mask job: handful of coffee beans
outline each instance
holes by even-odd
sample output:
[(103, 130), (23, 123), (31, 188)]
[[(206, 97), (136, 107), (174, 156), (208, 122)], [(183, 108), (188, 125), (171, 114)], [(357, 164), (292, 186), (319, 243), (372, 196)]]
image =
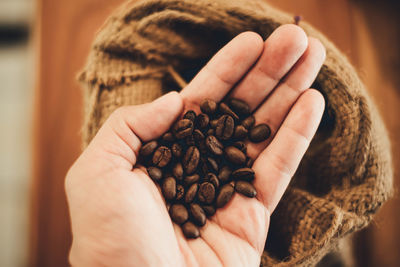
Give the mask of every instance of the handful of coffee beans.
[(200, 235), (199, 228), (206, 223), (206, 218), (214, 215), (217, 209), (225, 206), (231, 199), (235, 191), (247, 197), (255, 197), (257, 193), (252, 183), (254, 179), (254, 172), (251, 168), (253, 161), (246, 154), (246, 141), (261, 142), (269, 138), (271, 132), (269, 126), (265, 124), (255, 125), (255, 117), (251, 115), (249, 105), (241, 100), (232, 98), (225, 102), (218, 103), (209, 99), (203, 100), (200, 106), (202, 113), (198, 114), (191, 110), (187, 111), (181, 119), (174, 123), (169, 132), (165, 133), (160, 139), (148, 142), (141, 147), (140, 154), (140, 163), (145, 166), (150, 177), (160, 185), (164, 197), (169, 206), (169, 213), (172, 220), (181, 226), (184, 234), (187, 238), (196, 238)]

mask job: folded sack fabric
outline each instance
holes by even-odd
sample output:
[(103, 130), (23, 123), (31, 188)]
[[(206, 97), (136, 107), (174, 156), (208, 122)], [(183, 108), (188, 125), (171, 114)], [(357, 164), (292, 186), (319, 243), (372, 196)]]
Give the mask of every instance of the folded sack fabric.
[[(327, 58), (313, 86), (322, 92), (326, 101), (326, 108), (322, 122), (314, 139), (280, 204), (272, 215), (268, 239), (261, 261), (263, 266), (276, 265), (314, 265), (327, 253), (335, 249), (339, 239), (366, 226), (381, 205), (392, 193), (392, 170), (389, 143), (383, 123), (356, 72), (343, 54), (325, 37), (305, 22), (299, 22), (308, 35), (319, 38), (327, 50)], [(180, 90), (208, 60), (219, 49), (237, 34), (244, 31), (255, 31), (266, 39), (279, 25), (293, 22), (293, 17), (275, 9), (262, 1), (190, 0), (156, 0), (152, 1), (129, 1), (111, 15), (97, 34), (85, 67), (79, 77), (85, 91), (85, 119), (83, 129), (84, 147), (88, 144), (99, 128), (113, 110), (120, 106), (139, 104), (150, 101), (171, 90)]]

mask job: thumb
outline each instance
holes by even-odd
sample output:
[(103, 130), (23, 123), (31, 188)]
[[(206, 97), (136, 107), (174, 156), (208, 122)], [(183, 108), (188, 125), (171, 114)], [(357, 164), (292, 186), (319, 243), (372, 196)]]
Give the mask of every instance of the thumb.
[(183, 110), (183, 102), (181, 96), (176, 92), (171, 92), (150, 103), (136, 106), (123, 106), (114, 111), (100, 129), (86, 150), (94, 152), (98, 154), (99, 150), (115, 156), (121, 157), (127, 160), (133, 165), (136, 163), (136, 155), (138, 154), (142, 141), (145, 142), (157, 138), (169, 129), (172, 123), (176, 120)]

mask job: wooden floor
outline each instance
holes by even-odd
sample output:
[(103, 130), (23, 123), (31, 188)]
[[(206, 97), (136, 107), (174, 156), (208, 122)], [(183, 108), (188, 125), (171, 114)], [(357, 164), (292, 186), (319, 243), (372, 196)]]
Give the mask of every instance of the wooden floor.
[[(39, 0), (35, 44), (38, 52), (37, 81), (35, 100), (34, 170), (32, 193), (30, 249), (30, 266), (67, 266), (67, 255), (71, 239), (69, 229), (69, 221), (63, 186), (65, 175), (69, 167), (80, 152), (80, 127), (82, 120), (82, 95), (79, 87), (75, 81), (75, 75), (83, 65), (95, 32), (100, 27), (107, 16), (122, 0), (73, 0), (65, 1)], [(400, 112), (400, 89), (397, 75), (400, 64), (397, 44), (399, 43), (399, 24), (392, 12), (394, 8), (374, 5), (372, 0), (358, 4), (343, 0), (329, 1), (307, 0), (269, 0), (272, 4), (297, 15), (301, 15), (324, 33), (344, 51), (358, 70), (380, 110), (385, 121), (392, 140), (394, 163), (396, 170), (395, 182), (398, 187), (400, 180), (400, 121), (397, 116)], [(355, 242), (356, 262), (360, 266), (396, 266), (400, 261), (398, 250), (400, 246), (400, 217), (398, 210), (400, 199), (396, 197), (384, 206), (374, 222), (369, 228), (358, 234)]]

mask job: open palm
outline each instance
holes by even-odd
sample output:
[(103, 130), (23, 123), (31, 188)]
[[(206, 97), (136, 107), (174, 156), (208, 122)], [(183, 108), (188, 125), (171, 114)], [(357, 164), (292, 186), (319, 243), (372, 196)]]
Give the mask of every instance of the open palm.
[[(258, 266), (267, 236), (270, 215), (275, 208), (295, 171), (315, 132), (322, 114), (324, 103), (321, 93), (309, 88), (325, 59), (325, 50), (318, 40), (307, 37), (299, 26), (285, 25), (278, 28), (264, 43), (259, 35), (249, 32), (240, 34), (219, 51), (186, 87), (179, 93), (170, 93), (148, 104), (120, 108), (111, 115), (88, 147), (70, 169), (65, 182), (72, 223), (73, 241), (70, 256), (71, 265), (143, 266)], [(157, 138), (170, 128), (171, 124), (186, 110), (192, 109), (198, 112), (200, 102), (204, 97), (219, 101), (228, 96), (238, 98), (248, 102), (258, 123), (267, 123), (272, 129), (272, 138), (258, 144), (248, 143), (248, 153), (255, 161), (253, 167), (255, 174), (254, 184), (258, 193), (256, 198), (248, 199), (236, 193), (228, 204), (207, 221), (201, 232), (200, 238), (187, 240), (179, 227), (172, 222), (159, 189), (142, 168), (135, 165), (141, 143)]]

